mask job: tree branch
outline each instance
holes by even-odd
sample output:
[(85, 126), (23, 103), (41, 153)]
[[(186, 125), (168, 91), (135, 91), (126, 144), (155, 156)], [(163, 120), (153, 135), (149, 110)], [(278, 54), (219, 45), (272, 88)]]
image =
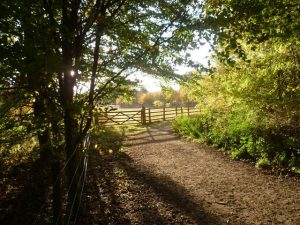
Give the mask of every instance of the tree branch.
[(26, 86), (22, 86), (8, 87), (0, 87), (0, 90), (9, 90), (22, 89), (26, 89), (30, 87), (27, 85)]
[[(61, 40), (58, 34), (54, 29), (57, 25), (58, 27), (58, 22), (55, 20), (52, 7), (52, 0), (43, 0), (45, 9), (48, 14), (51, 27), (51, 32), (53, 36), (53, 38), (57, 43), (61, 43)], [(59, 51), (56, 47), (56, 52), (59, 53)]]

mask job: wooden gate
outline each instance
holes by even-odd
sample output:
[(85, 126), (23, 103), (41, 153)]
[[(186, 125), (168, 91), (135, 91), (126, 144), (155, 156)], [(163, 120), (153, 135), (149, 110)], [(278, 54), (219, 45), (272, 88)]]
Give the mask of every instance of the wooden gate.
[(193, 107), (174, 107), (152, 108), (147, 108), (143, 107), (139, 109), (127, 109), (113, 110), (99, 113), (95, 118), (95, 122), (104, 125), (112, 125), (141, 124), (143, 125), (159, 121), (172, 120), (181, 115), (191, 115), (196, 114), (200, 111)]
[(99, 116), (99, 119), (96, 118), (100, 124), (107, 125), (115, 125), (134, 124), (143, 124), (142, 117), (142, 109), (137, 109), (139, 110), (118, 110), (106, 112), (101, 112)]

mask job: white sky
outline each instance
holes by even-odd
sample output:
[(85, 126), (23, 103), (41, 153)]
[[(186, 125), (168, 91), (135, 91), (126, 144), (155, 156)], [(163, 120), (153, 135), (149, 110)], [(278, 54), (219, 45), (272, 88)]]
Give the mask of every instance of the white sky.
[[(153, 77), (149, 75), (141, 74), (136, 74), (131, 76), (130, 75), (129, 79), (137, 79), (141, 81), (141, 85), (145, 87), (149, 92), (155, 92), (160, 91), (161, 87), (162, 81)], [(208, 57), (210, 55), (209, 50), (210, 48), (208, 44), (204, 44), (201, 49), (196, 49), (188, 52), (191, 54), (191, 59), (194, 61), (202, 63), (203, 65), (207, 65)], [(188, 72), (194, 71), (192, 70), (194, 69), (181, 65), (183, 66), (178, 66), (176, 69), (178, 73), (182, 75)], [(180, 89), (179, 88), (179, 84), (173, 82), (173, 83), (168, 84), (170, 85), (176, 90)]]

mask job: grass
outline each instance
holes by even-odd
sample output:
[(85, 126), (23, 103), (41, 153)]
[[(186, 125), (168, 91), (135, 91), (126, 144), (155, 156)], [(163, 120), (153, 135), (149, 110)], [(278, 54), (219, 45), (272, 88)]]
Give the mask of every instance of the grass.
[(111, 126), (105, 126), (100, 127), (100, 126), (94, 128), (92, 132), (92, 141), (91, 145), (93, 150), (99, 151), (100, 155), (119, 154), (125, 151), (123, 144), (126, 137), (135, 135), (140, 133), (145, 132), (150, 128), (157, 128), (163, 126), (169, 125), (171, 121), (165, 121), (161, 122), (152, 123), (147, 125), (133, 125)]

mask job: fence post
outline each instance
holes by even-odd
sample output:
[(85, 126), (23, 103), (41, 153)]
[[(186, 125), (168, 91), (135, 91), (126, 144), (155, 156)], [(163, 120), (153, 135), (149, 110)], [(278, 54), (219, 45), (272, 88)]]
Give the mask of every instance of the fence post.
[(165, 122), (165, 107), (163, 107), (163, 119)]
[(183, 109), (181, 105), (181, 115), (183, 115)]
[(176, 117), (178, 114), (178, 110), (176, 105), (175, 110)]
[(141, 124), (144, 125), (146, 124), (146, 117), (145, 106), (142, 106), (141, 113)]
[(190, 113), (189, 111), (191, 111), (189, 109), (189, 104), (187, 107), (187, 112), (189, 117)]
[(151, 108), (149, 106), (148, 111), (148, 119), (149, 117), (148, 122), (151, 123)]

